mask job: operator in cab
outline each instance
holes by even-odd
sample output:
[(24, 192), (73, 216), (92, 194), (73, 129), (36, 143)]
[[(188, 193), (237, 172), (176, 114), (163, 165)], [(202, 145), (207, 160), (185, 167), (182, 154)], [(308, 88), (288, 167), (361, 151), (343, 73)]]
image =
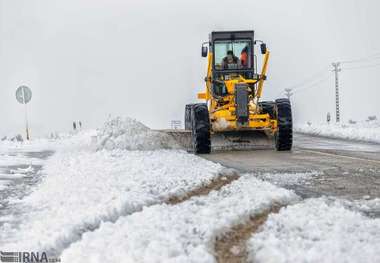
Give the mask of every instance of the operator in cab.
[(225, 69), (236, 69), (240, 67), (241, 65), (241, 63), (238, 57), (235, 56), (232, 50), (228, 50), (227, 53), (226, 57), (223, 58), (222, 63), (222, 68)]
[(241, 52), (241, 54), (240, 58), (241, 64), (243, 68), (247, 68), (248, 66), (248, 46), (245, 46)]

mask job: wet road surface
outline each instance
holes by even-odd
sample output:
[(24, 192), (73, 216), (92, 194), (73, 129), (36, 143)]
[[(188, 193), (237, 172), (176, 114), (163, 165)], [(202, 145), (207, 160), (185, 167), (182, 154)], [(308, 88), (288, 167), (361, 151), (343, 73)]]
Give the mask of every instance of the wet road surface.
[(293, 175), (300, 173), (314, 173), (314, 175), (304, 180), (297, 182), (286, 183), (286, 177), (282, 176), (284, 182), (280, 182), (281, 186), (292, 189), (303, 198), (323, 196), (322, 195), (338, 197), (351, 200), (358, 199), (367, 199), (380, 198), (380, 145), (361, 142), (355, 142), (311, 136), (300, 134), (294, 134), (294, 146), (292, 152), (277, 152), (272, 149), (251, 150), (239, 151), (215, 151), (209, 155), (202, 155), (205, 159), (220, 163), (224, 166), (234, 168), (242, 172), (248, 172), (258, 176), (268, 173), (288, 174), (290, 180)]

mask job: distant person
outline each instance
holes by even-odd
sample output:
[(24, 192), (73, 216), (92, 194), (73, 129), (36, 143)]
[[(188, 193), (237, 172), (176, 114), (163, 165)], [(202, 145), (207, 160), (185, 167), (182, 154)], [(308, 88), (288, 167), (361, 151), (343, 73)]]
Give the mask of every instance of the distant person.
[(77, 127), (75, 120), (73, 123), (73, 130), (75, 131)]
[(223, 58), (222, 63), (222, 68), (225, 69), (236, 69), (240, 63), (239, 58), (235, 56), (232, 50), (228, 50), (227, 53), (226, 57)]
[(79, 121), (79, 128), (82, 129), (82, 123), (83, 122)]

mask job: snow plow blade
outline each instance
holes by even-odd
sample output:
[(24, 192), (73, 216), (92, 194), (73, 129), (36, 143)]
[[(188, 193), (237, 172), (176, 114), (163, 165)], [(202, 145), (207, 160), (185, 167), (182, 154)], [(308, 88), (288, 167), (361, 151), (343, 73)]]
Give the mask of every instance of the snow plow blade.
[[(215, 133), (211, 134), (212, 147), (212, 151), (240, 150), (247, 150), (270, 149), (274, 149), (274, 141), (273, 136), (268, 134), (264, 131), (254, 130), (249, 131), (235, 131), (219, 133)], [(192, 152), (194, 151), (192, 141), (192, 132), (188, 130), (172, 129), (174, 130), (162, 130), (162, 131), (173, 137), (176, 142), (188, 151)]]

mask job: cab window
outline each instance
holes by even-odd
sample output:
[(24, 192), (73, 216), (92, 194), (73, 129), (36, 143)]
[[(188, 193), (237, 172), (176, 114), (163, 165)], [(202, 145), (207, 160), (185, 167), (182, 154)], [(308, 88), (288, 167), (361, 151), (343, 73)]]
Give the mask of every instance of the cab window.
[(251, 57), (252, 59), (251, 50), (251, 44), (249, 40), (235, 40), (233, 41), (215, 41), (214, 46), (214, 58), (215, 64), (214, 66), (216, 70), (225, 70), (244, 69), (248, 69), (252, 68), (252, 64)]

